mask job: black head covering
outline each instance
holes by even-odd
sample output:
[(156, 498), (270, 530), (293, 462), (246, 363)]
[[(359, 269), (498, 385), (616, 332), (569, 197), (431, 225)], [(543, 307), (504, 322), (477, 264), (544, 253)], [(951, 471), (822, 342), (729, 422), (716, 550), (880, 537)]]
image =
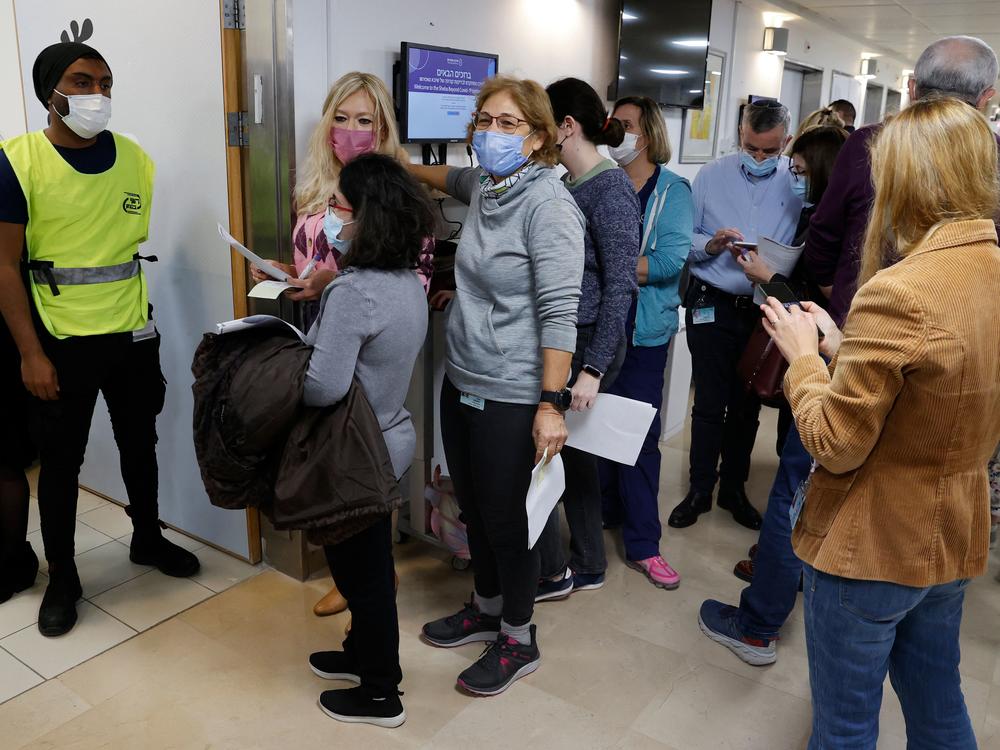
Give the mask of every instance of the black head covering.
[(34, 89), (37, 97), (46, 109), (53, 91), (67, 68), (82, 57), (90, 57), (98, 59), (107, 63), (99, 52), (88, 45), (78, 42), (60, 42), (46, 47), (38, 56), (33, 66), (32, 74)]

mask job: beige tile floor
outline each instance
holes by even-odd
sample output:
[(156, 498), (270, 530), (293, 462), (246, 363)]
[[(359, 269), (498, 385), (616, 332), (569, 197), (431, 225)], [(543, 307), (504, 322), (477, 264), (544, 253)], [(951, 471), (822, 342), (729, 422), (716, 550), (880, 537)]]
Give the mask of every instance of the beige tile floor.
[[(79, 622), (70, 635), (55, 639), (42, 638), (36, 627), (38, 607), (48, 581), (45, 560), (40, 560), (41, 571), (34, 587), (0, 606), (0, 702), (6, 710), (10, 699), (37, 685), (42, 692), (52, 689), (44, 683), (150, 629), (150, 628), (260, 572), (264, 567), (250, 565), (170, 530), (164, 534), (199, 555), (203, 569), (192, 579), (172, 579), (147, 566), (138, 566), (129, 561), (131, 522), (120, 507), (81, 488), (76, 529), (76, 562), (83, 586), (84, 600), (78, 607)], [(32, 495), (28, 537), (40, 557), (43, 550), (36, 501)], [(30, 478), (33, 493), (36, 479), (34, 471)], [(6, 747), (6, 740), (0, 740), (0, 746)]]
[[(333, 685), (311, 675), (304, 660), (310, 651), (338, 646), (346, 617), (315, 619), (310, 608), (329, 583), (324, 579), (301, 583), (269, 570), (213, 596), (228, 580), (205, 551), (204, 601), (194, 606), (191, 586), (168, 587), (150, 573), (111, 566), (116, 572), (99, 573), (102, 544), (80, 557), (94, 569), (94, 597), (82, 608), (81, 641), (71, 660), (57, 648), (28, 660), (19, 638), (30, 642), (31, 595), (0, 608), (0, 689), (0, 699), (21, 692), (0, 706), (2, 748), (128, 748), (299, 749), (336, 747), (372, 750), (407, 748), (503, 748), (671, 750), (777, 750), (803, 748), (811, 719), (801, 608), (796, 608), (780, 643), (778, 663), (765, 669), (747, 666), (699, 634), (696, 609), (708, 596), (736, 602), (742, 584), (730, 574), (732, 566), (755, 540), (755, 534), (736, 525), (727, 514), (714, 511), (687, 530), (665, 529), (663, 551), (684, 578), (675, 592), (657, 590), (623, 565), (620, 541), (607, 535), (610, 566), (605, 589), (538, 606), (536, 618), (544, 666), (500, 697), (473, 700), (454, 689), (454, 676), (480, 654), (478, 645), (443, 651), (423, 645), (416, 636), (424, 620), (452, 611), (471, 590), (471, 574), (452, 571), (445, 552), (416, 541), (397, 547), (404, 701), (409, 719), (398, 731), (336, 724), (316, 709), (317, 694)], [(991, 573), (969, 587), (962, 638), (964, 687), (982, 749), (1000, 750), (1000, 590)], [(686, 435), (663, 446), (661, 513), (664, 519), (684, 492), (686, 470)], [(762, 507), (775, 469), (773, 412), (763, 423), (748, 493)], [(883, 708), (881, 749), (900, 750), (906, 745), (899, 705), (888, 685)], [(158, 600), (136, 608), (133, 598), (146, 592)], [(118, 585), (98, 594), (95, 590), (118, 579)], [(186, 610), (168, 618), (169, 608)]]

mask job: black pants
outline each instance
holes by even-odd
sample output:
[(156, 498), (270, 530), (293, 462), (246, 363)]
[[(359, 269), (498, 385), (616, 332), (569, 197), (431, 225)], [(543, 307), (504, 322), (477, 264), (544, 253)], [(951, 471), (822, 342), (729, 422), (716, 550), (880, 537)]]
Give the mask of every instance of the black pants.
[[(568, 560), (562, 544), (558, 505), (553, 510), (536, 546), (539, 551), (541, 577), (552, 578), (569, 567), (576, 573), (595, 575), (603, 574), (607, 567), (603, 531), (603, 504), (598, 458), (592, 454), (567, 447), (562, 452), (566, 482), (562, 503), (570, 533), (570, 556)], [(621, 341), (617, 354), (601, 381), (599, 390), (604, 393), (614, 384), (624, 362), (628, 338), (634, 325), (635, 305), (633, 304), (626, 335)], [(585, 353), (593, 337), (595, 325), (578, 326), (576, 349), (572, 359), (570, 385), (574, 385), (584, 364)]]
[(351, 630), (343, 645), (344, 651), (357, 660), (362, 689), (373, 697), (385, 697), (395, 694), (402, 677), (399, 660), (399, 630), (394, 581), (394, 567), (391, 536), (391, 515), (387, 515), (374, 525), (338, 544), (323, 546), (331, 573), (338, 589), (345, 598), (352, 616)]
[(79, 474), (83, 462), (98, 392), (104, 396), (119, 451), (121, 472), (130, 504), (129, 511), (137, 536), (155, 533), (158, 515), (158, 470), (155, 448), (157, 440), (155, 421), (164, 404), (165, 386), (159, 363), (159, 337), (134, 342), (131, 333), (63, 338), (42, 337), (43, 348), (57, 371), (59, 398), (51, 402), (32, 398), (29, 408), (29, 422), (41, 463), (38, 488), (39, 511), (46, 558), (50, 561), (67, 560), (73, 557)]
[(539, 575), (539, 556), (536, 550), (528, 550), (528, 531), (525, 501), (529, 489), (535, 451), (532, 432), (536, 406), (486, 401), (482, 410), (460, 403), (461, 394), (449, 379), (445, 377), (441, 398), (441, 428), (447, 463), (467, 528), (476, 593), (487, 598), (503, 595), (503, 619), (512, 626), (524, 625), (531, 620)]
[[(737, 298), (693, 278), (685, 302), (688, 347), (691, 353), (695, 393), (692, 420), (690, 459), (690, 487), (692, 491), (707, 494), (713, 493), (717, 479), (724, 485), (742, 487), (749, 475), (750, 461), (759, 423), (760, 401), (744, 389), (737, 374), (737, 365), (760, 315), (759, 309), (747, 298)], [(693, 310), (714, 308), (714, 322), (693, 323)]]

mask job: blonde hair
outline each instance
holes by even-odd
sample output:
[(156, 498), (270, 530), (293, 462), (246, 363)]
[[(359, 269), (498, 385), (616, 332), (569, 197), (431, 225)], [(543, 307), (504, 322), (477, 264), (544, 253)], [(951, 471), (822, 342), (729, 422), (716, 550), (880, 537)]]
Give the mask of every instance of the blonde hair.
[(640, 110), (639, 128), (646, 139), (646, 157), (652, 164), (668, 164), (672, 156), (672, 151), (663, 116), (658, 104), (647, 96), (627, 96), (617, 100), (614, 105), (613, 112), (623, 105), (633, 105)]
[(887, 121), (871, 147), (871, 162), (875, 196), (864, 241), (859, 287), (894, 260), (907, 256), (941, 226), (956, 221), (994, 218), (1000, 203), (997, 142), (984, 117), (970, 105), (954, 98), (932, 98), (918, 101)]
[[(498, 75), (486, 81), (479, 91), (476, 100), (476, 111), (481, 110), (486, 100), (496, 94), (507, 93), (523, 114), (523, 118), (543, 140), (541, 147), (529, 157), (532, 161), (551, 166), (558, 164), (558, 152), (555, 146), (558, 139), (558, 133), (549, 96), (541, 85), (532, 80), (515, 78), (510, 76)], [(470, 140), (475, 126), (470, 121), (469, 128)]]
[(380, 78), (372, 74), (354, 71), (344, 75), (333, 84), (323, 104), (321, 119), (310, 137), (307, 158), (296, 185), (294, 195), (295, 210), (299, 214), (314, 214), (323, 211), (336, 189), (340, 172), (343, 166), (328, 143), (336, 112), (345, 99), (359, 91), (366, 93), (373, 105), (373, 131), (375, 135), (375, 151), (386, 155), (395, 156), (400, 146), (392, 99), (385, 85)]
[(838, 112), (829, 106), (811, 112), (799, 125), (794, 137), (785, 152), (785, 155), (791, 155), (793, 145), (798, 138), (807, 131), (818, 127), (831, 126), (835, 126), (841, 128), (845, 128), (845, 122)]

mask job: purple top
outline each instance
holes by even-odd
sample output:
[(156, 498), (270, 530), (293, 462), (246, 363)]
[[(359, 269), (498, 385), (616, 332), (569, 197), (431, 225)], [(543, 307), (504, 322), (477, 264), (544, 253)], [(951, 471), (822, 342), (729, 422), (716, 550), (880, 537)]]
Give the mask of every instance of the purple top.
[(838, 155), (826, 190), (811, 219), (804, 254), (807, 272), (820, 286), (834, 286), (828, 311), (838, 326), (843, 327), (855, 293), (862, 245), (874, 196), (869, 156), (870, 142), (882, 128), (882, 124), (874, 124), (857, 129), (845, 143)]
[(833, 286), (829, 312), (838, 326), (842, 327), (855, 292), (859, 266), (860, 252), (874, 195), (869, 157), (869, 141), (881, 130), (881, 123), (860, 128), (850, 136), (838, 154), (828, 185), (811, 219), (804, 254), (806, 267), (811, 277), (821, 286)]

